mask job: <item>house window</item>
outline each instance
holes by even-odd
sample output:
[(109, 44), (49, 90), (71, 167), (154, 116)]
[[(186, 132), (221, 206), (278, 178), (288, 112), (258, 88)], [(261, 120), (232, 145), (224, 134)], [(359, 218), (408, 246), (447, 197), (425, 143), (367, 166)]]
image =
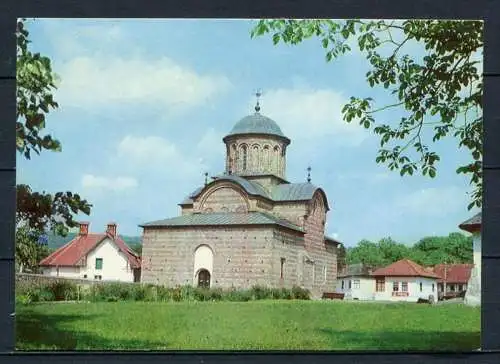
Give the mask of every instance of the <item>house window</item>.
[(463, 291), (463, 286), (461, 283), (459, 286), (459, 290), (458, 288), (459, 291)]
[(102, 268), (103, 263), (103, 259), (101, 258), (96, 258), (95, 263), (95, 269), (97, 270), (101, 270)]
[(281, 258), (280, 263), (281, 261), (280, 270), (280, 278), (283, 279), (284, 275), (284, 268), (285, 258)]
[(455, 290), (455, 285), (453, 284), (452, 283), (449, 287), (450, 291), (454, 292)]
[(341, 285), (341, 289), (344, 290), (345, 285), (345, 281), (343, 280), (342, 279)]
[(348, 283), (348, 288), (351, 289), (351, 280), (349, 280)]
[(95, 275), (94, 278), (96, 280), (102, 280), (102, 276), (100, 275)]
[(87, 278), (87, 274), (86, 273), (83, 277), (85, 280)]
[(434, 292), (435, 286), (433, 282), (432, 287), (432, 292)]
[(419, 284), (420, 293), (421, 292), (422, 292), (423, 287), (421, 286), (423, 286), (421, 281)]
[(408, 282), (402, 282), (401, 285), (402, 292), (408, 292)]
[(393, 282), (393, 291), (395, 292), (399, 291), (399, 282)]
[(357, 279), (353, 281), (353, 285), (354, 289), (359, 289), (360, 287), (360, 281), (361, 280)]
[(376, 282), (376, 292), (384, 292), (385, 290), (385, 279), (377, 279)]

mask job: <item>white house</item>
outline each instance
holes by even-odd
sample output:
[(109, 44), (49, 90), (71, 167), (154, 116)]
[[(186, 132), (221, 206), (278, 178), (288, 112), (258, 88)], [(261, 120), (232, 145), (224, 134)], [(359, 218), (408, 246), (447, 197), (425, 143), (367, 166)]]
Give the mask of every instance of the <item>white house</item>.
[(481, 231), (482, 216), (480, 212), (468, 220), (459, 225), (460, 228), (471, 233), (473, 238), (473, 266), (467, 286), (464, 303), (470, 305), (481, 305)]
[(423, 267), (414, 262), (407, 259), (402, 259), (386, 267), (375, 270), (371, 275), (375, 280), (375, 290), (373, 295), (373, 299), (383, 301), (397, 301), (416, 302), (420, 299), (431, 299), (437, 302), (437, 282), (441, 277), (429, 269)]
[(141, 260), (139, 256), (129, 248), (126, 244), (117, 234), (117, 225), (114, 223), (108, 223), (106, 233), (96, 234), (89, 233), (89, 223), (83, 221), (80, 225), (79, 234), (72, 240), (41, 261), (39, 265), (42, 269), (43, 274), (53, 276), (94, 280), (101, 280), (134, 282), (139, 281), (140, 275)]
[(375, 280), (370, 274), (370, 269), (362, 264), (354, 264), (346, 267), (344, 271), (339, 273), (337, 281), (336, 293), (344, 293), (344, 300), (374, 300)]

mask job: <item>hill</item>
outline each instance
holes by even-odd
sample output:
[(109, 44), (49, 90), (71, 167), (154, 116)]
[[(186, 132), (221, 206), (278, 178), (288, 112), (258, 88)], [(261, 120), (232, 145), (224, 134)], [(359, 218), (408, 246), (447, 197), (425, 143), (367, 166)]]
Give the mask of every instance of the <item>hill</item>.
[[(48, 248), (54, 250), (59, 248), (67, 243), (76, 237), (77, 233), (70, 233), (65, 237), (60, 236), (50, 233), (48, 237)], [(131, 249), (137, 250), (135, 248), (142, 245), (141, 241), (141, 237), (137, 236), (129, 236), (119, 235)]]

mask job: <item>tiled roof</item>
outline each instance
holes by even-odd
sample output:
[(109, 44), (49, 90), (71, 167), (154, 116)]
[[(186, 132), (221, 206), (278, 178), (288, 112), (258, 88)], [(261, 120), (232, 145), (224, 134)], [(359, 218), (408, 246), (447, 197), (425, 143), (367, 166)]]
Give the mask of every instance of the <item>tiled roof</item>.
[(403, 259), (396, 262), (386, 267), (375, 270), (372, 274), (373, 276), (400, 277), (418, 277), (441, 278), (432, 271), (425, 268), (412, 261), (407, 259)]
[(284, 138), (286, 138), (277, 123), (273, 120), (263, 115), (258, 112), (247, 116), (242, 119), (236, 123), (230, 132), (226, 137), (228, 136), (244, 134), (260, 134), (275, 135)]
[(470, 277), (471, 271), (473, 267), (473, 264), (441, 264), (435, 266), (433, 271), (442, 278), (437, 282), (442, 282), (446, 280), (446, 282), (453, 283), (467, 283)]
[(480, 212), (476, 214), (476, 215), (469, 219), (461, 223), (459, 226), (460, 229), (470, 232), (475, 232), (480, 230), (481, 228), (482, 216), (481, 212)]
[(83, 236), (79, 235), (44, 259), (38, 264), (41, 266), (82, 266), (88, 253), (91, 251), (106, 238), (112, 240), (127, 257), (131, 267), (134, 268), (139, 268), (141, 263), (139, 256), (132, 251), (120, 237), (113, 239), (109, 234), (92, 234), (88, 234)]
[[(236, 175), (222, 175), (216, 177), (216, 181), (231, 181), (240, 185), (249, 195), (258, 196), (277, 202), (296, 201), (307, 201), (311, 199), (318, 187), (310, 183), (286, 183), (274, 186), (269, 194), (259, 183), (251, 181)], [(203, 191), (204, 187), (200, 187), (187, 196), (181, 203), (180, 205), (187, 205), (192, 204), (194, 199)]]
[(280, 219), (272, 215), (260, 212), (251, 212), (249, 213), (204, 213), (184, 215), (176, 217), (147, 223), (140, 225), (142, 227), (171, 227), (194, 226), (216, 226), (221, 225), (225, 226), (236, 225), (278, 225), (283, 227), (301, 232), (304, 231), (299, 227), (291, 223), (286, 220)]

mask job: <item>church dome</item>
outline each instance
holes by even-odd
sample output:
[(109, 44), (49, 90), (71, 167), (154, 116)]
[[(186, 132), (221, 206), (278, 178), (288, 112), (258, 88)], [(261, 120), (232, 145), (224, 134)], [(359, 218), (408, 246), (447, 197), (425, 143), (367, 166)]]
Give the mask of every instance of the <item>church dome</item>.
[(244, 134), (262, 134), (280, 136), (278, 137), (286, 138), (277, 123), (273, 120), (257, 112), (252, 115), (247, 116), (242, 119), (236, 123), (230, 132), (227, 136), (237, 135)]

